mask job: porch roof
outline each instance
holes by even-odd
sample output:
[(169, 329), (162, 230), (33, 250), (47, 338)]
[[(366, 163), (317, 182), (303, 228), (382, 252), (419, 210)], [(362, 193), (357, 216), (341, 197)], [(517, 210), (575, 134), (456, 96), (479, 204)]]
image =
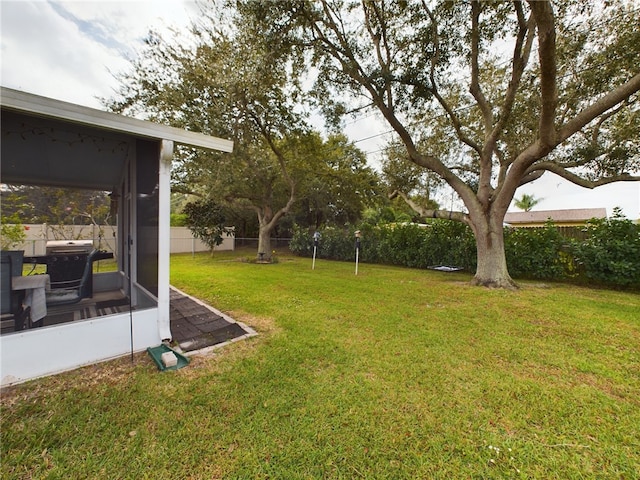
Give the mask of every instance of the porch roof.
[(141, 120), (7, 88), (1, 86), (0, 103), (2, 114), (2, 182), (109, 190), (120, 179), (127, 152), (127, 144), (134, 140), (158, 141), (167, 140), (184, 145), (226, 152), (232, 152), (233, 141)]
[(107, 130), (132, 134), (141, 138), (164, 140), (169, 140), (186, 145), (227, 152), (231, 152), (233, 148), (233, 142), (228, 140), (182, 129), (154, 123), (100, 110), (3, 87), (1, 87), (0, 102), (3, 110), (10, 110), (33, 114), (39, 116), (64, 120), (74, 123), (92, 126)]

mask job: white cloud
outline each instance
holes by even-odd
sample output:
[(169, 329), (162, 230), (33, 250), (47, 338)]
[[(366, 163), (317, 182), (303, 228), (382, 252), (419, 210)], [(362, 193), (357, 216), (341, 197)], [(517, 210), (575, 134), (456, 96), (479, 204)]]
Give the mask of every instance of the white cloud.
[(110, 97), (118, 84), (112, 75), (128, 68), (127, 56), (131, 56), (142, 45), (142, 40), (150, 28), (164, 29), (171, 25), (185, 26), (188, 22), (190, 12), (195, 11), (192, 2), (164, 1), (144, 1), (122, 2), (96, 1), (66, 2), (24, 1), (1, 1), (0, 6), (2, 41), (2, 85), (54, 98), (97, 108), (101, 107), (97, 97)]

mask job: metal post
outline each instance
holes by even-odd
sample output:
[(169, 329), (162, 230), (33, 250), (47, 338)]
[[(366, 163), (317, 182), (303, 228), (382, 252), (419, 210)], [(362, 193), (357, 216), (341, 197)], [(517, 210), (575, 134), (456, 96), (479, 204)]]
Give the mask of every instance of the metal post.
[(313, 236), (314, 240), (313, 259), (312, 266), (312, 270), (316, 269), (315, 268), (315, 264), (317, 249), (320, 236), (320, 233), (316, 231)]
[(361, 233), (358, 229), (355, 233), (356, 240), (355, 249), (355, 275), (359, 274), (358, 273), (359, 254), (360, 244)]

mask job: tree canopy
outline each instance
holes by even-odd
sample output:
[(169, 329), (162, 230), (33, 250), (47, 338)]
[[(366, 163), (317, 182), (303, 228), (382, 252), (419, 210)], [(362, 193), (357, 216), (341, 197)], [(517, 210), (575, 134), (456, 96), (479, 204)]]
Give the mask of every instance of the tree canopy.
[(451, 218), (470, 224), (477, 242), (478, 264), (474, 282), (484, 286), (513, 287), (504, 256), (503, 218), (518, 188), (550, 172), (589, 189), (612, 182), (640, 180), (640, 119), (638, 91), (640, 87), (640, 16), (633, 4), (622, 1), (600, 3), (536, 1), (490, 2), (475, 1), (424, 1), (282, 0), (243, 0), (236, 3), (247, 24), (280, 51), (288, 46), (293, 58), (310, 58), (310, 65), (318, 72), (315, 92), (329, 118), (336, 118), (351, 108), (374, 107), (393, 128), (410, 162), (436, 174), (458, 194), (467, 210), (456, 212), (430, 212), (433, 216)]
[(260, 226), (259, 251), (269, 258), (271, 254), (269, 243), (270, 233), (284, 215), (288, 213), (297, 197), (300, 167), (308, 158), (309, 149), (306, 140), (311, 134), (301, 111), (297, 108), (300, 91), (291, 68), (285, 68), (277, 52), (265, 50), (258, 42), (247, 38), (244, 29), (221, 29), (218, 14), (230, 20), (224, 10), (203, 10), (203, 17), (193, 26), (187, 41), (176, 33), (165, 38), (152, 31), (146, 40), (146, 47), (133, 62), (132, 69), (121, 76), (121, 88), (117, 98), (105, 102), (114, 111), (134, 113), (143, 111), (148, 119), (192, 130), (233, 139), (235, 144), (233, 154), (224, 154), (182, 149), (172, 175), (173, 187), (176, 191), (193, 194), (253, 210), (257, 215)]
[[(365, 156), (342, 135), (331, 135), (325, 140), (309, 127), (305, 110), (308, 96), (301, 86), (301, 59), (290, 55), (284, 47), (267, 43), (236, 16), (233, 9), (218, 9), (210, 5), (204, 7), (202, 18), (193, 25), (189, 42), (181, 41), (177, 35), (162, 36), (151, 31), (146, 41), (146, 47), (134, 62), (130, 71), (121, 76), (122, 87), (117, 98), (105, 102), (113, 110), (132, 113), (144, 111), (147, 118), (196, 131), (232, 138), (236, 144), (232, 155), (182, 149), (172, 172), (173, 191), (197, 195), (236, 209), (250, 209), (256, 214), (259, 226), (259, 256), (266, 261), (271, 255), (270, 234), (288, 213), (316, 224), (324, 222), (348, 222), (358, 217), (377, 192), (378, 177), (366, 163)], [(221, 28), (220, 15), (229, 22)]]
[(233, 229), (226, 226), (226, 218), (220, 205), (217, 204), (210, 200), (198, 200), (187, 203), (184, 207), (184, 211), (187, 225), (195, 237), (204, 242), (210, 249), (212, 256), (215, 247), (221, 245), (224, 239), (223, 236), (233, 234)]
[(107, 192), (53, 187), (18, 185), (4, 185), (0, 194), (2, 198), (2, 217), (16, 215), (25, 223), (47, 223), (53, 225), (75, 225), (108, 224), (116, 221), (110, 214), (110, 202)]

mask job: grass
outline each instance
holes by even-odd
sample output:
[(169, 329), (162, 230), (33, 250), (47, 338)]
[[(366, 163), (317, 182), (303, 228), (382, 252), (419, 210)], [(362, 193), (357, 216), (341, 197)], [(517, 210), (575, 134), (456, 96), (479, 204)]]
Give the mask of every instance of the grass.
[[(94, 273), (107, 272), (117, 271), (118, 269), (117, 261), (114, 259), (105, 259), (94, 262), (92, 266)], [(43, 274), (47, 273), (47, 265), (43, 264), (34, 264), (25, 263), (23, 266), (22, 275), (26, 275)]]
[(213, 259), (206, 254), (172, 256), (171, 283), (258, 329), (260, 336), (228, 346), (213, 356), (195, 358), (188, 368), (160, 373), (145, 354), (78, 370), (16, 386), (2, 394), (2, 478), (278, 478), (285, 479), (350, 478), (391, 479), (416, 478), (636, 478), (640, 467), (640, 295), (556, 284), (523, 283), (520, 291), (508, 292), (468, 286), (469, 276), (362, 264), (356, 277), (353, 264), (318, 260), (312, 272), (310, 260), (284, 256), (274, 265), (258, 265), (237, 260), (238, 253), (216, 253)]

